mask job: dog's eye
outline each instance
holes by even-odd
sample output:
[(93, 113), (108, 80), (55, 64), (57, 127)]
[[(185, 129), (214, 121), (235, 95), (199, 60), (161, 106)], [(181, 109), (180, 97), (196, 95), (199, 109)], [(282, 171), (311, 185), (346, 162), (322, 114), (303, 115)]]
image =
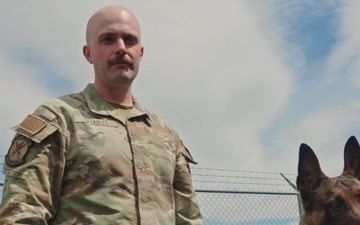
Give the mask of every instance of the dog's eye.
[(329, 208), (332, 210), (337, 211), (345, 209), (344, 201), (340, 200), (333, 200), (335, 201), (331, 201), (329, 204)]

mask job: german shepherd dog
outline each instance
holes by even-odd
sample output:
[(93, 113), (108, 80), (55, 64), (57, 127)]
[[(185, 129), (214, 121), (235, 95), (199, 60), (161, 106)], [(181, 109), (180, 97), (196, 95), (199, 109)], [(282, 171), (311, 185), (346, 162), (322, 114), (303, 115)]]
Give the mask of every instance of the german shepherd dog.
[(339, 176), (332, 178), (327, 177), (322, 171), (318, 160), (314, 152), (307, 144), (300, 144), (297, 184), (297, 189), (299, 190), (304, 211), (300, 220), (300, 225), (360, 225), (360, 147), (356, 138), (352, 135), (345, 144), (344, 155), (344, 168), (343, 173)]

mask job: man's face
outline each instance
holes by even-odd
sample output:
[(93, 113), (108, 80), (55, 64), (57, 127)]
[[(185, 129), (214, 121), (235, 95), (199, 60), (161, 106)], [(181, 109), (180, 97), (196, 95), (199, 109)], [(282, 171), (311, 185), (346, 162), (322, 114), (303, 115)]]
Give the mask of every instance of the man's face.
[(109, 87), (116, 87), (120, 85), (130, 85), (137, 75), (143, 53), (143, 48), (141, 45), (140, 28), (138, 23), (134, 16), (128, 12), (120, 9), (111, 9), (97, 15), (93, 18), (88, 28), (88, 45), (84, 47), (84, 54), (88, 61), (94, 64), (95, 76), (95, 83)]

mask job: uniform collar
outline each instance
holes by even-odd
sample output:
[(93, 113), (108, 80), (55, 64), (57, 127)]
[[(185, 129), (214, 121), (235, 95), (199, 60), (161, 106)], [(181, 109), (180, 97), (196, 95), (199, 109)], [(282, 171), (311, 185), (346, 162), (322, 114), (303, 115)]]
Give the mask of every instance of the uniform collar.
[[(83, 93), (84, 93), (84, 97), (88, 107), (93, 113), (106, 116), (110, 116), (114, 117), (115, 111), (119, 109), (118, 108), (111, 104), (110, 104), (103, 100), (92, 84), (88, 84), (84, 90)], [(150, 120), (149, 114), (147, 110), (141, 105), (137, 99), (133, 97), (133, 102), (134, 106), (131, 110), (131, 112), (129, 118), (132, 118), (143, 117)]]

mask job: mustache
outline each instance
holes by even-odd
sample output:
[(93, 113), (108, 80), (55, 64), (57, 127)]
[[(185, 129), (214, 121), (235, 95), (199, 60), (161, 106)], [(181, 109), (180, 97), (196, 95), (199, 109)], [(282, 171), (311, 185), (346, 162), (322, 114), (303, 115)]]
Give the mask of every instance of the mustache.
[(133, 64), (133, 62), (131, 58), (126, 54), (122, 55), (117, 55), (115, 58), (108, 61), (108, 65), (111, 66), (115, 64), (129, 64), (131, 67)]

